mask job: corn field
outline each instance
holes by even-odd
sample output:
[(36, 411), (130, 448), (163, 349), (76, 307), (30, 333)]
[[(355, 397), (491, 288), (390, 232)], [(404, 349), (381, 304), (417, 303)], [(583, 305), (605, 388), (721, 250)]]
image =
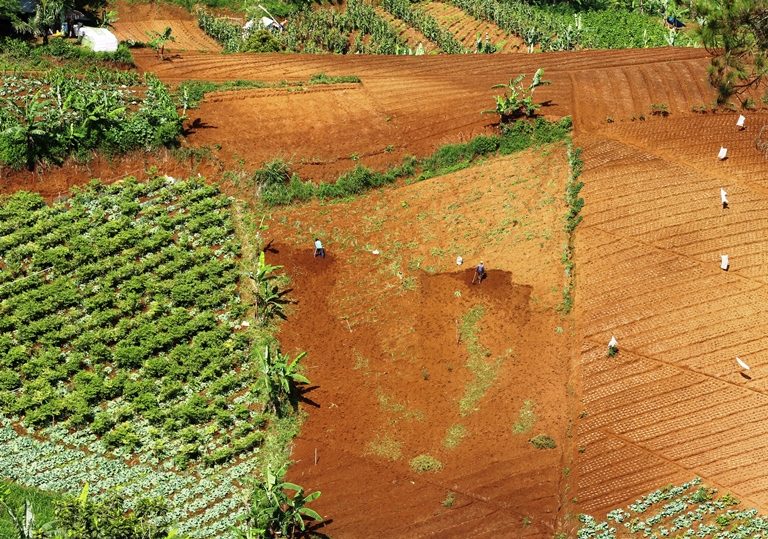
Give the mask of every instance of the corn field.
[(391, 14), (400, 19), (410, 26), (418, 30), (430, 41), (434, 43), (444, 52), (450, 54), (458, 54), (470, 52), (455, 38), (451, 32), (441, 27), (435, 18), (428, 14), (413, 8), (410, 0), (383, 0), (381, 6)]

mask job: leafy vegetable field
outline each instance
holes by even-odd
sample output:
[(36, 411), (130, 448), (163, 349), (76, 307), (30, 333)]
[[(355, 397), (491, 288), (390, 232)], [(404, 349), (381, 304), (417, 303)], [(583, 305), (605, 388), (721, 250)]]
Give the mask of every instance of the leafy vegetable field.
[(148, 149), (173, 143), (181, 132), (182, 120), (168, 89), (154, 75), (145, 75), (142, 86), (138, 86), (135, 76), (112, 76), (104, 72), (91, 73), (83, 79), (61, 71), (54, 71), (41, 75), (5, 76), (0, 87), (0, 166), (32, 168), (38, 162), (60, 163), (70, 155), (85, 160), (91, 150), (100, 149), (111, 155), (137, 149)]
[[(232, 200), (200, 181), (178, 181), (161, 176), (145, 184), (129, 180), (108, 186), (93, 182), (64, 201), (48, 206), (37, 194), (18, 193), (0, 201), (0, 418), (0, 474), (27, 485), (62, 492), (77, 493), (86, 479), (100, 490), (121, 486), (125, 495), (170, 496), (174, 517), (186, 522), (184, 529), (201, 537), (215, 536), (207, 527), (232, 524), (239, 501), (237, 479), (264, 465), (259, 455), (263, 445), (274, 443), (275, 429), (285, 429), (284, 421), (273, 414), (263, 384), (258, 351), (271, 344), (270, 336), (254, 319), (238, 293), (244, 269), (230, 211)], [(129, 459), (136, 467), (114, 457)]]
[(581, 515), (582, 526), (577, 535), (578, 539), (607, 539), (639, 537), (719, 538), (740, 539), (764, 537), (768, 534), (768, 520), (758, 515), (757, 510), (738, 508), (738, 501), (729, 494), (717, 497), (717, 490), (703, 485), (699, 477), (678, 486), (668, 486), (657, 490), (634, 502), (624, 509), (620, 508), (607, 513), (606, 521), (599, 521), (588, 515)]

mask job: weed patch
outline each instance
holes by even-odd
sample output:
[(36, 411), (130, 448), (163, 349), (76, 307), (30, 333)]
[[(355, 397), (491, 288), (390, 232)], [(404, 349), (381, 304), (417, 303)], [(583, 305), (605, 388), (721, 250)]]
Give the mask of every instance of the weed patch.
[(528, 441), (537, 449), (553, 449), (557, 447), (554, 439), (547, 435), (539, 434)]
[(398, 461), (402, 456), (402, 443), (388, 436), (381, 437), (378, 437), (367, 445), (367, 453), (371, 454), (390, 461)]
[(422, 454), (411, 459), (410, 464), (411, 469), (418, 473), (433, 472), (439, 471), (443, 468), (443, 464), (438, 459), (426, 454)]
[(519, 413), (517, 422), (513, 425), (513, 432), (516, 434), (521, 434), (530, 431), (536, 421), (535, 410), (534, 412), (535, 404), (533, 400), (525, 400), (519, 412)]
[(458, 446), (467, 434), (466, 427), (460, 424), (455, 424), (448, 428), (446, 434), (443, 444), (446, 448), (452, 449)]

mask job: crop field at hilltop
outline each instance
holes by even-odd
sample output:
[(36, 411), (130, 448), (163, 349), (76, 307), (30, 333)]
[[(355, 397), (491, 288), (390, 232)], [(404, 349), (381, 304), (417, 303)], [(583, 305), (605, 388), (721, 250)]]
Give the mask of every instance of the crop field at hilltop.
[(103, 534), (104, 539), (155, 536), (152, 526), (171, 526), (184, 538), (323, 537), (493, 537), (607, 539), (642, 537), (763, 537), (768, 531), (767, 423), (768, 279), (768, 101), (758, 84), (730, 102), (712, 86), (710, 62), (718, 47), (701, 48), (696, 30), (707, 18), (670, 6), (688, 26), (670, 29), (656, 3), (547, 4), (510, 0), (381, 0), (298, 6), (273, 0), (284, 29), (246, 31), (243, 22), (264, 9), (211, 0), (204, 6), (115, 2), (114, 33), (125, 43), (114, 53), (85, 52), (75, 41), (48, 35), (48, 45), (19, 35), (0, 40), (0, 392), (0, 502), (0, 535), (23, 533), (24, 499), (54, 537), (68, 537), (68, 519), (103, 513), (115, 499), (118, 526), (139, 522), (140, 534)]

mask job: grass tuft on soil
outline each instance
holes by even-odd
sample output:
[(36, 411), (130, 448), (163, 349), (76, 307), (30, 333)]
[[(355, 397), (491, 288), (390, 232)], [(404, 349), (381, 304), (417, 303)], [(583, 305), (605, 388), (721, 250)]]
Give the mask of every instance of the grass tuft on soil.
[(500, 366), (506, 356), (499, 357), (493, 360), (488, 359), (492, 353), (479, 342), (477, 326), (484, 314), (484, 309), (482, 305), (477, 305), (469, 310), (462, 319), (460, 327), (460, 338), (467, 348), (468, 356), (466, 366), (474, 375), (473, 380), (469, 382), (459, 403), (459, 410), (462, 417), (466, 417), (476, 409), (478, 403), (495, 380)]
[(391, 461), (398, 461), (402, 456), (402, 443), (394, 439), (387, 435), (382, 437), (378, 437), (370, 442), (367, 447), (367, 453)]
[(555, 440), (548, 435), (540, 434), (528, 440), (536, 449), (553, 449), (557, 447)]
[(513, 426), (513, 432), (516, 434), (521, 434), (530, 431), (536, 420), (534, 408), (536, 403), (532, 400), (525, 400), (520, 410), (517, 422)]
[(435, 472), (439, 471), (443, 468), (443, 464), (438, 459), (426, 454), (422, 454), (411, 459), (410, 464), (411, 469), (418, 473)]
[(447, 429), (446, 435), (443, 443), (445, 447), (451, 449), (456, 448), (467, 435), (467, 430), (465, 426), (460, 424), (455, 424)]

